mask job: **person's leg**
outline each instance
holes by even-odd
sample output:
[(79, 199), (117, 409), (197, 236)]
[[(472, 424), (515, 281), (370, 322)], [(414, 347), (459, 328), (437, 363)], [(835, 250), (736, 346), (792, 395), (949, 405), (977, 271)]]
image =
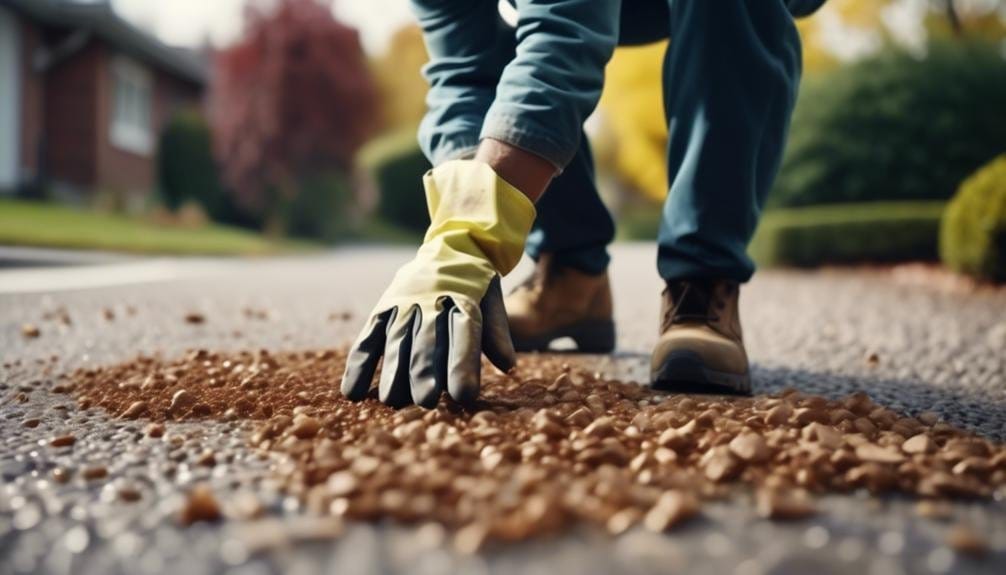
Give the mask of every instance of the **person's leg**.
[(544, 254), (550, 254), (554, 263), (561, 266), (571, 267), (588, 274), (598, 274), (605, 271), (609, 262), (609, 256), (606, 247), (614, 238), (614, 223), (610, 214), (602, 202), (597, 190), (592, 155), (587, 139), (584, 134), (577, 153), (562, 173), (553, 180), (537, 204), (537, 218), (524, 250), (536, 261)]
[(706, 279), (748, 281), (755, 267), (745, 252), (779, 166), (800, 76), (801, 56), (800, 40), (785, 0), (734, 0), (714, 2), (703, 0), (671, 0), (671, 42), (664, 62), (664, 101), (669, 130), (668, 157), (669, 188), (658, 238), (658, 271), (665, 280)]
[(668, 169), (670, 185), (658, 239), (658, 271), (668, 284), (663, 294), (661, 333), (651, 358), (651, 384), (659, 389), (750, 392), (750, 372), (740, 324), (738, 283), (749, 280), (755, 268), (746, 251), (767, 194), (778, 169), (800, 73), (800, 42), (784, 0), (671, 0), (671, 41), (664, 64), (664, 101), (669, 126)]
[(593, 162), (585, 135), (573, 159), (549, 187), (537, 203), (537, 219), (524, 249), (536, 262), (535, 272), (505, 298), (513, 343), (518, 351), (547, 350), (553, 340), (570, 337), (582, 352), (606, 353), (614, 348), (615, 338), (610, 287), (606, 270), (610, 259), (606, 249), (614, 234), (614, 224), (596, 189)]

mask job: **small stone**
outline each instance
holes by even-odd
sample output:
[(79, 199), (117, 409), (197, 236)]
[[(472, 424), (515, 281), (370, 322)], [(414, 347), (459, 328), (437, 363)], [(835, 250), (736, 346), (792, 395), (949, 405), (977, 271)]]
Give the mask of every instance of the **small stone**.
[(88, 481), (102, 479), (108, 476), (108, 471), (106, 467), (102, 466), (93, 466), (84, 469), (82, 473), (83, 478)]
[(765, 416), (765, 423), (774, 426), (778, 426), (787, 423), (793, 414), (793, 409), (788, 403), (784, 402), (768, 410)]
[(897, 476), (894, 470), (893, 466), (872, 462), (867, 462), (847, 470), (845, 478), (851, 485), (865, 487), (875, 493), (883, 492), (892, 488), (897, 483)]
[(880, 363), (880, 355), (876, 352), (869, 352), (866, 357), (866, 361), (867, 365), (871, 367), (877, 367)]
[(158, 423), (151, 423), (146, 427), (145, 432), (148, 437), (155, 438), (159, 438), (163, 436), (165, 432), (165, 429), (163, 425)]
[(813, 422), (802, 429), (808, 438), (816, 440), (820, 446), (833, 450), (842, 447), (842, 436), (840, 432), (833, 427), (819, 423)]
[(714, 482), (721, 482), (730, 480), (735, 477), (742, 471), (743, 467), (740, 462), (732, 453), (730, 449), (724, 446), (721, 446), (706, 453), (702, 460), (703, 470), (706, 478)]
[(118, 493), (119, 498), (123, 501), (128, 502), (134, 502), (140, 500), (142, 496), (139, 490), (134, 487), (126, 485), (119, 488)]
[(651, 531), (658, 532), (666, 531), (697, 515), (700, 507), (695, 497), (685, 492), (677, 490), (672, 490), (663, 493), (654, 505), (647, 513), (643, 520), (644, 526)]
[(967, 478), (940, 471), (925, 474), (920, 480), (917, 489), (918, 493), (925, 496), (966, 497), (974, 497), (980, 494), (980, 490), (974, 483)]
[(349, 471), (340, 471), (329, 476), (326, 484), (330, 495), (337, 497), (348, 496), (357, 490), (359, 483), (355, 475)]
[(640, 519), (640, 512), (636, 509), (630, 507), (619, 511), (611, 515), (605, 524), (607, 531), (612, 535), (619, 535), (623, 533), (633, 526)]
[(204, 451), (196, 458), (195, 463), (198, 465), (206, 467), (211, 467), (215, 466), (217, 462), (215, 455), (213, 451), (208, 449)]
[(756, 494), (756, 508), (759, 515), (765, 518), (780, 520), (791, 520), (800, 519), (816, 514), (816, 509), (805, 492), (801, 490), (784, 490), (767, 488), (759, 490)]
[(290, 433), (299, 439), (309, 439), (315, 437), (321, 429), (321, 424), (316, 418), (304, 415), (299, 415), (294, 418), (292, 427), (289, 430)]
[(135, 419), (140, 417), (147, 413), (148, 409), (147, 403), (143, 401), (134, 401), (120, 416), (121, 418), (128, 419)]
[(211, 522), (219, 520), (222, 515), (219, 503), (210, 488), (205, 485), (197, 485), (191, 489), (187, 495), (186, 500), (179, 514), (179, 520), (183, 526), (188, 526), (198, 521)]
[(189, 324), (196, 325), (205, 323), (206, 319), (204, 315), (200, 313), (196, 312), (189, 312), (184, 317), (184, 321)]
[(757, 434), (751, 433), (745, 433), (735, 437), (729, 444), (730, 451), (739, 458), (747, 462), (762, 462), (768, 459), (771, 453), (763, 438)]
[(830, 416), (828, 412), (823, 409), (813, 408), (801, 408), (794, 411), (793, 421), (800, 425), (806, 425), (812, 422), (823, 423), (829, 422)]
[(959, 553), (971, 556), (978, 557), (986, 555), (989, 550), (989, 544), (986, 538), (968, 525), (960, 524), (951, 528), (947, 535), (946, 539), (947, 545)]
[(37, 428), (41, 421), (39, 418), (29, 418), (22, 421), (22, 426), (28, 428)]
[(908, 454), (926, 454), (934, 452), (936, 450), (936, 446), (932, 439), (927, 435), (923, 434), (919, 434), (908, 439), (901, 446), (902, 451)]
[(67, 483), (71, 479), (72, 474), (69, 470), (65, 468), (57, 467), (52, 470), (52, 476), (54, 481), (58, 483), (63, 484)]
[(952, 472), (956, 475), (971, 475), (983, 477), (991, 473), (993, 468), (989, 460), (983, 457), (969, 456), (960, 461), (953, 467)]
[(684, 427), (678, 428), (669, 428), (663, 431), (656, 442), (663, 447), (673, 450), (677, 452), (682, 452), (694, 445), (695, 440), (694, 435), (690, 430), (694, 429), (694, 426)]
[(583, 430), (586, 435), (601, 438), (608, 437), (614, 433), (613, 420), (609, 417), (601, 417), (596, 419)]
[(227, 508), (227, 515), (235, 519), (246, 520), (261, 518), (265, 513), (265, 509), (260, 499), (255, 493), (248, 491), (239, 491), (229, 498)]
[(26, 323), (21, 326), (21, 330), (22, 336), (28, 339), (34, 339), (40, 337), (41, 333), (40, 329), (35, 325), (30, 323)]
[(470, 555), (476, 553), (483, 547), (489, 536), (490, 531), (489, 526), (483, 523), (472, 523), (458, 530), (454, 538), (454, 547), (460, 554)]
[(173, 394), (168, 409), (172, 414), (179, 415), (193, 406), (197, 400), (193, 394), (185, 389), (180, 389)]
[(865, 443), (856, 447), (855, 452), (856, 457), (861, 461), (866, 462), (895, 464), (905, 462), (905, 457), (901, 453), (870, 443)]
[(74, 445), (76, 441), (76, 436), (69, 434), (53, 437), (49, 442), (51, 447), (63, 447), (70, 446)]

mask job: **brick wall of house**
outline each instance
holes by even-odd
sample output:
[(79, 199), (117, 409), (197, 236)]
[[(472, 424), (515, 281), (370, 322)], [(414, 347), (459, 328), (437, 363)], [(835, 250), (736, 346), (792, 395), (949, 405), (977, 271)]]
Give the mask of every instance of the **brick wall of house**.
[(86, 188), (94, 187), (98, 183), (97, 145), (99, 141), (98, 130), (100, 119), (96, 113), (100, 91), (99, 83), (103, 61), (102, 47), (92, 41), (79, 52), (54, 65), (45, 72), (44, 109), (45, 142), (43, 147), (47, 174), (50, 178)]
[(20, 104), (21, 108), (20, 127), (20, 171), (29, 180), (34, 180), (39, 172), (42, 138), (44, 132), (43, 101), (44, 85), (41, 75), (34, 70), (32, 59), (40, 42), (40, 33), (37, 27), (29, 21), (14, 15), (18, 20), (21, 42), (20, 62), (21, 74), (21, 93)]
[(114, 82), (112, 68), (117, 52), (100, 40), (92, 39), (82, 48), (43, 71), (36, 71), (34, 59), (52, 32), (17, 14), (21, 40), (21, 68), (20, 169), (30, 181), (41, 175), (53, 182), (70, 185), (86, 195), (100, 190), (137, 196), (151, 192), (156, 186), (156, 141), (165, 124), (180, 107), (202, 106), (202, 86), (144, 64), (154, 78), (151, 111), (152, 136), (155, 144), (149, 154), (138, 154), (115, 145), (111, 137), (111, 119), (114, 103)]
[(144, 155), (115, 146), (111, 138), (111, 125), (114, 97), (114, 79), (112, 68), (115, 55), (113, 51), (103, 47), (102, 54), (96, 115), (98, 128), (98, 149), (96, 185), (109, 191), (137, 196), (151, 191), (154, 186), (154, 174), (155, 150), (151, 150), (150, 154)]
[(115, 53), (107, 48), (103, 55), (102, 73), (99, 92), (98, 123), (98, 167), (97, 184), (112, 191), (137, 196), (146, 194), (156, 189), (156, 143), (163, 128), (174, 112), (181, 106), (199, 106), (201, 102), (201, 88), (157, 70), (147, 68), (151, 73), (153, 81), (151, 109), (151, 123), (154, 146), (148, 156), (117, 147), (111, 138), (110, 128), (113, 109), (114, 85), (112, 70)]

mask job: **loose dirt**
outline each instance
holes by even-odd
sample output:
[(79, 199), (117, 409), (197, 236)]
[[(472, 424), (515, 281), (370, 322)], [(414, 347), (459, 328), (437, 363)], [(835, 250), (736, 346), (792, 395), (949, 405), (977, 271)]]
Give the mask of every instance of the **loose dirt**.
[[(372, 397), (357, 403), (346, 401), (338, 391), (345, 360), (345, 351), (215, 353), (198, 349), (177, 360), (143, 357), (118, 365), (74, 372), (72, 390), (82, 407), (100, 407), (117, 417), (150, 419), (146, 436), (173, 438), (163, 421), (201, 419), (252, 420), (248, 441), (257, 448), (286, 455), (276, 472), (285, 492), (300, 498), (314, 515), (363, 520), (391, 519), (405, 523), (434, 521), (454, 530), (457, 548), (472, 552), (489, 540), (514, 541), (557, 532), (576, 522), (588, 522), (616, 535), (638, 524), (657, 531), (669, 530), (700, 514), (703, 501), (752, 493), (758, 515), (777, 520), (798, 519), (815, 513), (814, 494), (865, 489), (877, 494), (895, 492), (937, 501), (948, 498), (987, 498), (1006, 484), (1006, 447), (948, 425), (929, 412), (908, 417), (879, 405), (860, 393), (836, 401), (795, 391), (753, 398), (661, 394), (638, 385), (571, 368), (561, 356), (526, 356), (510, 375), (485, 366), (480, 403), (467, 409), (444, 398), (435, 410), (387, 408)], [(215, 519), (222, 514), (212, 494), (200, 487), (182, 512), (182, 522)], [(214, 465), (213, 453), (200, 453), (197, 464)], [(53, 443), (73, 442), (57, 436)]]

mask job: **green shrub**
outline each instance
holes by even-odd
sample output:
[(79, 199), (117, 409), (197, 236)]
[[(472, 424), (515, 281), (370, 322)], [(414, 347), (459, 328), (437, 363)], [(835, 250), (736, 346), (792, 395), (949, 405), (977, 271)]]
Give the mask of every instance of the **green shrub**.
[(422, 181), (423, 174), (430, 169), (430, 165), (420, 149), (416, 140), (415, 129), (405, 129), (379, 138), (368, 144), (361, 153), (361, 163), (373, 178), (379, 194), (376, 214), (384, 222), (415, 232), (424, 232), (430, 223)]
[(769, 201), (772, 207), (786, 207), (833, 203), (904, 200), (948, 200), (962, 179), (1003, 151), (1006, 140), (1006, 62), (997, 45), (956, 41), (932, 42), (924, 59), (889, 48), (876, 56), (815, 79), (809, 79), (801, 89), (781, 172)]
[(354, 228), (354, 212), (352, 188), (345, 177), (335, 172), (328, 172), (300, 178), (296, 195), (292, 200), (282, 202), (280, 208), (283, 231), (289, 236), (333, 242), (348, 236)]
[(940, 253), (942, 261), (951, 269), (991, 281), (1006, 282), (1006, 154), (1003, 154), (967, 179), (948, 206), (942, 222), (940, 240)]
[(212, 143), (210, 130), (206, 121), (198, 111), (188, 110), (174, 114), (161, 133), (157, 161), (159, 191), (165, 204), (170, 210), (175, 210), (190, 200), (198, 202), (212, 216), (222, 211), (226, 198), (212, 154)]
[(911, 261), (931, 261), (937, 259), (940, 219), (945, 204), (941, 202), (901, 202), (881, 203), (877, 202), (774, 210), (766, 212), (749, 250), (753, 258), (761, 265), (817, 266), (823, 264)]

